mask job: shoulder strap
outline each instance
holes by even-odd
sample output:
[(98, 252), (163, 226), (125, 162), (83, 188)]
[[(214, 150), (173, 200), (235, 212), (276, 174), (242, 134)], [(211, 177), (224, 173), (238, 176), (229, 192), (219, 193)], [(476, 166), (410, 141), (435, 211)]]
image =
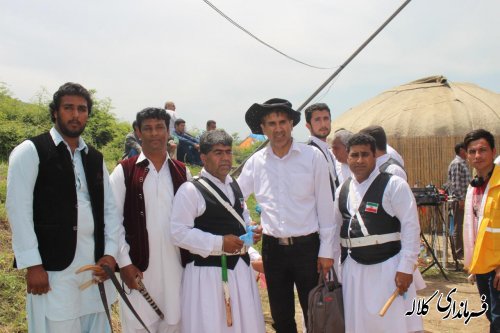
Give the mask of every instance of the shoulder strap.
[[(337, 177), (339, 177), (336, 175), (335, 182), (332, 178), (332, 176), (330, 172), (330, 162), (327, 156), (323, 150), (313, 141), (309, 141), (308, 145), (316, 147), (323, 155), (327, 161), (329, 172), (330, 185), (331, 187), (333, 200), (335, 201), (335, 191), (339, 184)], [(336, 166), (332, 165), (333, 170), (331, 171), (336, 174), (335, 167)]]
[(202, 178), (198, 178), (197, 181), (207, 189), (219, 202), (222, 205), (241, 223), (244, 228), (246, 228), (246, 224), (242, 217), (237, 213), (231, 205), (230, 203), (229, 203), (221, 197), (209, 183)]

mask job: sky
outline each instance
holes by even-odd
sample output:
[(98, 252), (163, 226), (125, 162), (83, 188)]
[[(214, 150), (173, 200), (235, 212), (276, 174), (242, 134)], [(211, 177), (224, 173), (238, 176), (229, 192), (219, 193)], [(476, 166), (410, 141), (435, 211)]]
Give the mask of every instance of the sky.
[[(306, 63), (331, 69), (319, 70), (296, 63), (269, 49), (237, 29), (201, 0), (151, 0), (147, 1), (107, 0), (70, 1), (0, 0), (0, 79), (19, 100), (32, 101), (43, 89), (53, 94), (64, 81), (78, 82), (87, 88), (97, 90), (97, 98), (110, 98), (114, 107), (112, 111), (120, 120), (132, 121), (138, 111), (151, 106), (162, 107), (167, 99), (175, 102), (179, 116), (186, 120), (188, 128), (204, 128), (208, 119), (216, 119), (217, 125), (230, 133), (238, 132), (242, 139), (250, 133), (243, 116), (250, 105), (276, 97), (289, 99), (297, 108), (404, 2), (393, 0), (211, 0), (220, 10), (258, 37), (283, 52)], [(390, 88), (431, 75), (443, 75), (453, 82), (470, 82), (500, 94), (500, 0), (413, 0), (312, 102), (326, 102), (331, 108), (333, 118)], [(303, 118), (294, 130), (294, 137), (304, 141), (308, 135)]]

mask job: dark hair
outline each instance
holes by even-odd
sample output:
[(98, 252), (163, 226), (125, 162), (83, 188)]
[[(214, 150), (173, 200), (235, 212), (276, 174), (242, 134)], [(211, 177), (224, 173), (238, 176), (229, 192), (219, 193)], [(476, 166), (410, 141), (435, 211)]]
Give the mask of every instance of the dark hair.
[(274, 113), (278, 114), (276, 115), (282, 114), (286, 115), (288, 119), (293, 121), (293, 117), (291, 113), (285, 110), (278, 108), (273, 109), (265, 110), (262, 114), (260, 119), (260, 123), (263, 124), (264, 124), (264, 118), (270, 114)]
[(137, 120), (134, 120), (132, 124), (132, 129), (135, 131), (136, 128), (138, 128), (138, 125)]
[(305, 109), (305, 115), (306, 123), (310, 124), (311, 119), (314, 111), (321, 111), (326, 110), (330, 116), (331, 118), (331, 116), (330, 110), (327, 104), (323, 103), (316, 103), (309, 106)]
[(466, 148), (464, 142), (459, 142), (461, 143), (457, 143), (454, 148), (456, 155), (459, 155), (460, 151), (460, 149), (464, 149), (465, 150)]
[(208, 154), (212, 149), (214, 145), (221, 144), (225, 146), (232, 146), (233, 138), (226, 132), (222, 129), (216, 129), (211, 131), (207, 131), (202, 134), (200, 138), (200, 154)]
[(183, 123), (186, 123), (185, 120), (181, 119), (183, 118), (179, 118), (174, 122), (174, 126), (176, 126)]
[(207, 129), (210, 125), (216, 125), (216, 121), (212, 120), (208, 120), (206, 123), (206, 125)]
[(483, 129), (476, 129), (466, 134), (464, 141), (465, 148), (467, 149), (470, 143), (473, 141), (480, 139), (485, 139), (488, 143), (491, 149), (495, 148), (494, 136), (488, 131)]
[(167, 113), (165, 109), (153, 107), (148, 107), (137, 113), (136, 118), (137, 126), (140, 131), (142, 123), (142, 122), (147, 119), (153, 119), (164, 120), (166, 126), (168, 130), (169, 126), (170, 120), (170, 115)]
[(349, 152), (352, 146), (363, 145), (368, 145), (370, 146), (370, 150), (375, 154), (376, 148), (376, 143), (375, 139), (371, 136), (367, 134), (363, 133), (357, 133), (352, 136), (349, 140), (347, 144), (347, 151)]
[(59, 87), (59, 89), (53, 94), (53, 101), (49, 105), (49, 109), (50, 115), (52, 122), (55, 122), (54, 112), (58, 111), (60, 106), (61, 100), (63, 96), (78, 96), (82, 97), (86, 100), (87, 104), (88, 115), (90, 116), (92, 109), (93, 102), (90, 95), (89, 91), (79, 84), (71, 82), (68, 82)]
[(375, 125), (364, 128), (359, 132), (362, 133), (369, 135), (375, 139), (376, 146), (376, 150), (377, 149), (381, 151), (386, 151), (387, 149), (387, 140), (386, 135), (384, 130), (381, 126)]

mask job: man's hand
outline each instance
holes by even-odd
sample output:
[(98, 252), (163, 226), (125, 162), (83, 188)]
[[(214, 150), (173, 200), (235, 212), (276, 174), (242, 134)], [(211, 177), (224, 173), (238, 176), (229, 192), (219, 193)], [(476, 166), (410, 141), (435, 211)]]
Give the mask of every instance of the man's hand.
[(41, 295), (47, 293), (50, 289), (49, 281), (47, 272), (45, 270), (42, 265), (32, 266), (27, 268), (26, 277), (27, 289), (27, 293), (35, 295)]
[[(114, 272), (116, 264), (115, 260), (112, 256), (108, 255), (104, 255), (104, 256), (100, 258), (96, 265), (101, 266), (101, 267), (105, 265), (109, 266), (110, 269)], [(94, 271), (94, 276), (100, 281), (98, 282), (103, 282), (109, 278), (106, 272), (103, 270), (103, 271), (98, 273)]]
[(251, 262), (252, 268), (256, 271), (260, 273), (264, 273), (264, 270), (263, 263), (262, 259), (260, 259)]
[(263, 230), (261, 226), (260, 225), (255, 229), (253, 231), (253, 240), (254, 244), (258, 243), (261, 240), (262, 236), (262, 230)]
[(465, 202), (464, 200), (460, 200), (459, 199), (458, 204), (459, 209), (463, 210), (465, 206)]
[(332, 267), (334, 262), (334, 260), (329, 258), (326, 258), (318, 257), (317, 266), (317, 272), (326, 276)]
[(223, 251), (229, 253), (233, 253), (238, 251), (242, 248), (244, 243), (243, 242), (239, 237), (231, 234), (223, 236)]
[(498, 266), (495, 270), (495, 276), (493, 282), (493, 288), (496, 288), (496, 290), (500, 291), (500, 266)]
[(122, 280), (127, 286), (130, 289), (139, 289), (139, 286), (137, 282), (137, 277), (143, 278), (143, 274), (135, 265), (131, 264), (124, 267), (120, 268), (120, 276)]
[(407, 291), (409, 287), (413, 280), (413, 274), (408, 274), (400, 272), (397, 272), (395, 278), (395, 282), (396, 286), (399, 290), (399, 294), (402, 295)]

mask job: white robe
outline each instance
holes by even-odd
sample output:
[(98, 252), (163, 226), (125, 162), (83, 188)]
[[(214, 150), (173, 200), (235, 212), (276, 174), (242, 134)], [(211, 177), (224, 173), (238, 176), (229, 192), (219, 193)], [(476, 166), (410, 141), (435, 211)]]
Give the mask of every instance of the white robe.
[[(149, 248), (149, 266), (143, 274), (143, 282), (151, 296), (165, 316), (165, 320), (170, 325), (177, 325), (180, 321), (180, 296), (182, 273), (179, 250), (171, 241), (168, 233), (173, 197), (173, 185), (167, 160), (158, 172), (150, 161), (149, 172), (145, 178), (143, 187)], [(148, 327), (161, 319), (138, 291), (133, 290), (128, 297), (139, 315)], [(123, 216), (123, 211), (126, 188), (124, 182), (123, 168), (119, 164), (110, 176), (110, 181), (120, 215)], [(122, 311), (122, 325), (140, 330), (142, 326), (120, 298), (120, 307)], [(117, 262), (121, 268), (131, 264), (128, 244), (122, 242)], [(142, 152), (136, 162), (144, 160), (146, 158)]]
[[(389, 181), (383, 195), (382, 205), (385, 211), (391, 216), (395, 216), (401, 221), (401, 239), (402, 249), (398, 254), (379, 264), (369, 265), (359, 264), (348, 255), (341, 268), (346, 329), (346, 333), (391, 333), (411, 332), (423, 330), (422, 318), (414, 314), (410, 316), (405, 316), (406, 312), (412, 309), (412, 302), (416, 295), (416, 289), (426, 287), (419, 272), (414, 270), (419, 250), (419, 234), (420, 230), (416, 205), (414, 197), (407, 183), (399, 177), (392, 176)], [(377, 314), (396, 288), (395, 277), (397, 271), (409, 274), (413, 273), (414, 282), (410, 286), (406, 294), (406, 299), (398, 296), (383, 318)], [(380, 172), (376, 167), (367, 180), (359, 184), (353, 177), (350, 186), (348, 201), (348, 208), (352, 215), (371, 184)], [(335, 209), (335, 221), (343, 221), (338, 206), (338, 199), (340, 189), (336, 192)]]
[[(182, 333), (256, 333), (265, 332), (265, 326), (258, 289), (252, 269), (241, 258), (233, 270), (228, 269), (228, 281), (230, 293), (233, 324), (231, 328), (226, 325), (226, 316), (220, 267), (207, 267), (195, 266), (193, 262), (187, 265), (184, 272), (182, 295)], [(222, 244), (222, 236), (214, 235), (194, 228), (194, 219), (203, 214), (206, 208), (205, 201), (200, 193), (192, 183), (188, 182), (182, 185), (175, 196), (171, 222), (171, 231), (175, 244), (203, 257), (207, 257), (213, 250), (221, 250)], [(224, 184), (203, 169), (200, 174), (210, 179), (229, 199), (234, 204), (234, 195), (230, 186), (232, 179), (228, 176)], [(244, 218), (248, 225), (250, 219), (245, 206)]]

